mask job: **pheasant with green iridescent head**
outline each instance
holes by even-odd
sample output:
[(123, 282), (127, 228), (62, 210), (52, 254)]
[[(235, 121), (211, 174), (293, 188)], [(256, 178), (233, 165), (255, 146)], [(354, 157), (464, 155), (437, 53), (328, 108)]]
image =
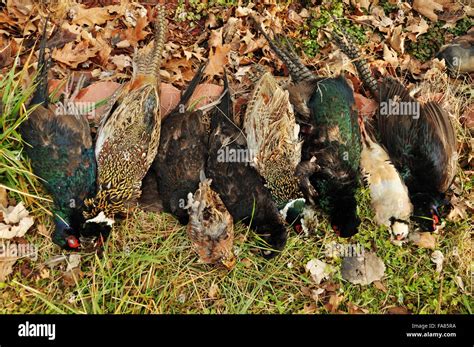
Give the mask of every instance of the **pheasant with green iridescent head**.
[(300, 133), (303, 140), (302, 160), (296, 171), (304, 196), (309, 203), (315, 203), (316, 196), (319, 205), (329, 216), (333, 228), (340, 236), (347, 237), (354, 235), (357, 231), (360, 221), (357, 215), (357, 206), (355, 196), (356, 190), (359, 184), (360, 136), (353, 92), (345, 78), (341, 76), (335, 77), (323, 77), (314, 75), (300, 60), (290, 45), (286, 44), (281, 40), (272, 40), (265, 32), (257, 20), (255, 20), (258, 29), (266, 38), (271, 48), (285, 64), (290, 72), (291, 82), (288, 86), (289, 98), (296, 112), (297, 120), (301, 127)]
[(95, 152), (98, 166), (98, 191), (95, 197), (85, 202), (87, 208), (83, 215), (88, 219), (95, 220), (112, 220), (117, 213), (126, 214), (126, 208), (124, 204), (139, 197), (142, 180), (155, 158), (159, 144), (161, 120), (160, 115), (159, 86), (160, 82), (159, 73), (164, 45), (165, 31), (165, 8), (159, 5), (157, 18), (155, 24), (154, 42), (151, 51), (144, 49), (138, 52), (134, 60), (134, 73), (130, 82), (125, 85), (115, 98), (115, 102), (109, 115), (103, 119), (98, 130)]
[[(386, 77), (379, 83), (372, 74), (367, 61), (363, 58), (359, 47), (352, 39), (349, 33), (341, 26), (337, 26), (338, 31), (333, 31), (333, 39), (345, 54), (353, 60), (362, 82), (379, 103), (379, 107), (375, 119), (374, 125), (381, 144), (385, 147), (390, 158), (408, 188), (409, 197), (413, 206), (413, 213), (412, 218), (421, 230), (435, 231), (441, 223), (441, 217), (448, 214), (451, 207), (447, 194), (456, 174), (458, 157), (457, 148), (456, 133), (450, 119), (448, 111), (437, 101), (429, 101), (424, 103), (410, 95), (409, 90), (399, 81), (391, 77)], [(396, 110), (403, 105), (410, 105), (405, 113)], [(395, 106), (390, 109), (389, 104)]]
[[(106, 223), (98, 223), (90, 224), (86, 223), (82, 215), (84, 200), (93, 196), (96, 190), (96, 164), (92, 140), (88, 122), (84, 115), (78, 114), (71, 114), (64, 106), (50, 104), (47, 89), (47, 76), (50, 63), (46, 56), (46, 23), (45, 26), (38, 59), (39, 72), (36, 78), (37, 87), (30, 104), (34, 109), (27, 119), (20, 127), (22, 138), (25, 142), (25, 152), (30, 159), (34, 174), (40, 178), (46, 191), (50, 194), (54, 201), (53, 212), (55, 229), (52, 235), (53, 242), (66, 249), (77, 249), (81, 247), (80, 239), (93, 237), (97, 238), (101, 235), (106, 238), (110, 230), (110, 225)], [(75, 93), (65, 99), (63, 105), (68, 105), (80, 88), (79, 82)], [(70, 87), (68, 83), (65, 94), (69, 94)]]

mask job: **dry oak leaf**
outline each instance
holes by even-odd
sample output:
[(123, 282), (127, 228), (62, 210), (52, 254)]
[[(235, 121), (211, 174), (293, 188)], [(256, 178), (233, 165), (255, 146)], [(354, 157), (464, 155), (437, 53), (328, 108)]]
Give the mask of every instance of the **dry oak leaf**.
[(81, 26), (85, 25), (91, 27), (103, 24), (114, 17), (109, 13), (110, 9), (116, 11), (116, 6), (98, 7), (91, 8), (87, 9), (81, 5), (76, 5), (69, 10), (69, 17), (72, 18), (72, 23), (77, 24)]
[(398, 65), (397, 53), (388, 46), (389, 45), (384, 44), (383, 53), (383, 59), (393, 67), (396, 68)]
[(126, 40), (129, 44), (130, 45), (134, 47), (138, 44), (138, 42), (144, 39), (149, 33), (148, 31), (142, 30), (148, 25), (148, 21), (146, 16), (144, 17), (139, 17), (137, 20), (136, 26), (133, 28), (129, 28), (125, 30), (121, 30), (120, 37), (121, 41), (122, 41)]
[(364, 96), (358, 93), (354, 93), (355, 103), (360, 116), (365, 117), (372, 118), (378, 108), (378, 104), (375, 100), (367, 98)]
[(413, 41), (416, 41), (417, 37), (421, 35), (428, 32), (429, 26), (429, 25), (424, 18), (420, 18), (418, 19), (414, 18), (411, 20), (409, 19), (408, 23), (409, 25), (405, 28), (407, 32), (411, 33), (407, 36)]
[(404, 45), (406, 34), (403, 33), (403, 29), (401, 25), (400, 25), (394, 28), (392, 34), (390, 38), (390, 46), (396, 50), (399, 53), (403, 54), (405, 50)]
[(75, 45), (74, 42), (70, 42), (61, 49), (54, 49), (52, 54), (52, 58), (59, 62), (63, 63), (73, 68), (77, 68), (78, 64), (85, 62), (96, 55), (100, 48), (96, 47), (89, 47), (88, 41), (81, 41), (79, 44)]
[(122, 54), (118, 55), (116, 55), (109, 58), (119, 71), (123, 71), (126, 67), (132, 66), (132, 60), (130, 56)]
[(414, 0), (413, 5), (413, 9), (428, 18), (433, 22), (437, 22), (438, 18), (438, 15), (434, 12), (437, 11), (442, 11), (443, 9), (443, 5), (439, 3), (439, 0)]
[(212, 48), (213, 47), (217, 47), (222, 45), (223, 35), (223, 27), (220, 28), (215, 30), (212, 30), (211, 32), (208, 41), (208, 46)]
[(209, 61), (208, 65), (205, 70), (205, 75), (211, 77), (211, 78), (222, 73), (225, 65), (227, 65), (228, 61), (228, 55), (230, 51), (230, 46), (226, 44), (224, 45), (215, 47), (215, 49), (210, 51)]

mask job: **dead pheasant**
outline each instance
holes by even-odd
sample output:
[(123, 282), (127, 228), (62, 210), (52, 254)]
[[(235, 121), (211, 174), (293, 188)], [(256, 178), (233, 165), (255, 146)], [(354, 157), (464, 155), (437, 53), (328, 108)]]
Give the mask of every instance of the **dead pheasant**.
[(127, 212), (123, 203), (139, 197), (142, 180), (156, 156), (160, 135), (160, 128), (159, 73), (164, 45), (166, 24), (164, 7), (158, 5), (158, 13), (155, 24), (153, 49), (149, 52), (139, 51), (134, 60), (134, 73), (132, 79), (120, 92), (110, 114), (101, 123), (98, 132), (95, 151), (98, 165), (98, 191), (95, 197), (85, 201), (87, 209), (84, 214), (90, 222), (113, 219), (115, 214)]
[(38, 65), (39, 70), (36, 79), (37, 87), (29, 106), (34, 108), (28, 118), (20, 127), (22, 138), (26, 143), (25, 152), (30, 159), (34, 174), (41, 178), (44, 187), (53, 199), (54, 205), (52, 210), (55, 227), (52, 237), (54, 243), (65, 249), (84, 249), (84, 245), (79, 241), (86, 237), (107, 237), (112, 226), (106, 223), (86, 224), (82, 214), (85, 199), (94, 196), (96, 189), (96, 164), (92, 140), (89, 125), (84, 115), (71, 113), (71, 102), (83, 84), (81, 79), (71, 97), (72, 83), (68, 83), (65, 93), (65, 99), (63, 105), (51, 105), (47, 90), (48, 82), (47, 78), (51, 54), (46, 52), (47, 45), (46, 22), (40, 46)]
[(362, 143), (361, 162), (361, 166), (370, 190), (371, 202), (375, 215), (375, 221), (380, 225), (384, 225), (390, 228), (393, 237), (398, 241), (406, 238), (409, 232), (409, 223), (413, 208), (408, 195), (408, 190), (395, 167), (391, 162), (388, 154), (378, 143), (373, 140), (366, 130), (363, 122), (361, 119), (360, 124)]
[[(209, 155), (206, 166), (206, 176), (212, 178), (212, 189), (217, 192), (235, 221), (242, 221), (253, 228), (269, 245), (274, 250), (267, 250), (262, 253), (268, 258), (274, 257), (284, 248), (288, 236), (285, 224), (272, 197), (261, 176), (252, 166), (248, 165), (248, 154), (247, 142), (242, 131), (234, 122), (233, 107), (230, 92), (226, 75), (224, 73), (224, 85), (225, 91), (220, 103), (212, 115), (210, 127), (211, 131), (209, 139)], [(244, 154), (242, 158), (238, 153)]]
[[(423, 104), (410, 95), (408, 90), (397, 80), (387, 77), (379, 84), (371, 74), (366, 61), (362, 59), (359, 49), (347, 32), (341, 26), (339, 34), (335, 32), (334, 39), (343, 52), (353, 60), (363, 82), (380, 104), (376, 121), (376, 128), (381, 142), (388, 152), (391, 160), (400, 173), (408, 188), (411, 201), (414, 206), (414, 218), (423, 230), (434, 230), (441, 219), (439, 208), (448, 205), (445, 195), (455, 176), (457, 167), (456, 136), (447, 112), (437, 102), (428, 102)], [(397, 113), (397, 109), (408, 106), (408, 112), (401, 114)]]
[(183, 224), (188, 224), (188, 212), (185, 208), (188, 194), (195, 192), (198, 188), (200, 180), (200, 172), (205, 169), (208, 152), (208, 146), (209, 138), (203, 112), (199, 110), (191, 111), (182, 110), (191, 97), (202, 77), (205, 65), (201, 65), (180, 100), (177, 106), (162, 122), (159, 150), (151, 168), (152, 172), (156, 176), (158, 191), (165, 211), (173, 214)]
[(220, 262), (228, 268), (232, 268), (235, 263), (235, 258), (233, 252), (233, 242), (234, 238), (233, 219), (219, 196), (210, 186), (211, 180), (205, 178), (203, 170), (201, 173), (201, 181), (198, 189), (194, 194), (188, 193), (188, 203), (187, 207), (189, 214), (189, 222), (187, 228), (187, 233), (201, 262), (206, 263), (215, 263)]
[(304, 124), (306, 130), (303, 135), (302, 161), (298, 167), (297, 174), (300, 181), (300, 186), (308, 202), (313, 204), (316, 197), (319, 205), (329, 216), (334, 230), (342, 237), (349, 237), (357, 233), (360, 222), (357, 213), (357, 205), (355, 197), (355, 193), (359, 183), (360, 139), (353, 91), (343, 76), (327, 78), (313, 74), (301, 61), (290, 45), (284, 43), (284, 40), (275, 40), (270, 38), (255, 17), (256, 28), (264, 35), (273, 51), (284, 62), (290, 73), (291, 81), (288, 87), (290, 102), (294, 106), (299, 124)]
[(301, 160), (302, 141), (298, 138), (300, 128), (296, 121), (293, 108), (289, 101), (289, 93), (280, 86), (271, 73), (258, 69), (260, 73), (255, 77), (256, 83), (248, 103), (243, 124), (247, 140), (247, 144), (252, 156), (252, 164), (264, 179), (275, 201), (289, 223), (294, 222), (301, 212), (304, 206), (304, 201), (295, 172), (297, 167)]

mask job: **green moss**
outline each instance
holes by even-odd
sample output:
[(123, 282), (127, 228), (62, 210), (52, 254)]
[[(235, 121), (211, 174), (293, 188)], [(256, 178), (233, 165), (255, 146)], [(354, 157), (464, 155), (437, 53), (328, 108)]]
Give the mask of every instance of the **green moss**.
[(383, 8), (384, 12), (386, 15), (398, 9), (398, 6), (399, 5), (390, 3), (389, 0), (380, 0), (379, 2), (379, 6), (381, 6)]
[(329, 8), (320, 7), (318, 11), (313, 10), (303, 28), (308, 34), (300, 36), (308, 36), (302, 42), (303, 49), (308, 56), (313, 57), (318, 53), (321, 48), (328, 44), (328, 40), (317, 41), (319, 31), (328, 27), (333, 20), (333, 16), (341, 20), (337, 24), (342, 26), (361, 44), (366, 43), (365, 32), (362, 27), (354, 25), (354, 23), (348, 20), (343, 19), (346, 8), (344, 6), (343, 2), (340, 1), (330, 4)]
[(473, 26), (474, 22), (471, 18), (466, 17), (460, 20), (456, 23), (455, 27), (446, 29), (442, 27), (447, 23), (439, 21), (431, 26), (428, 32), (419, 36), (417, 42), (408, 42), (407, 47), (407, 51), (422, 62), (424, 62), (434, 57), (441, 47), (441, 46), (445, 44), (445, 38), (447, 33), (454, 35), (455, 37), (463, 35)]
[[(189, 0), (187, 7), (183, 0), (180, 0), (175, 13), (176, 13), (175, 18), (178, 21), (191, 21), (190, 25), (193, 26), (193, 22), (201, 20), (207, 17), (209, 9), (216, 7), (230, 7), (239, 5), (237, 0), (212, 0), (208, 2), (203, 2), (199, 0)], [(244, 0), (242, 6), (245, 6), (246, 2)]]
[(445, 40), (445, 36), (446, 30), (441, 27), (445, 24), (440, 21), (435, 24), (430, 28), (428, 32), (424, 34), (419, 36), (417, 42), (408, 42), (407, 51), (416, 58), (423, 62), (424, 62), (430, 59), (439, 51), (440, 47), (444, 44)]
[(474, 20), (472, 18), (466, 17), (457, 22), (455, 27), (447, 29), (447, 31), (455, 36), (455, 37), (464, 35), (474, 24)]

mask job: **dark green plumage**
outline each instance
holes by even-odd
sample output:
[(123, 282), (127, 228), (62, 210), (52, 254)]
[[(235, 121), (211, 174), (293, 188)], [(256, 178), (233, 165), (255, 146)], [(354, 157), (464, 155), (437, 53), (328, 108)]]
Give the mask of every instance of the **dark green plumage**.
[(38, 88), (35, 92), (29, 107), (35, 106), (34, 110), (20, 128), (22, 139), (26, 142), (25, 151), (31, 162), (34, 174), (42, 179), (44, 187), (52, 197), (54, 202), (53, 210), (56, 227), (52, 237), (54, 242), (63, 248), (77, 248), (79, 236), (92, 236), (83, 227), (82, 207), (85, 198), (94, 196), (96, 183), (96, 164), (92, 140), (88, 123), (84, 116), (67, 114), (58, 109), (54, 113), (53, 106), (48, 106), (47, 83), (47, 75), (48, 63), (45, 58), (46, 36), (44, 31), (41, 44), (38, 64), (40, 68), (38, 75)]
[(312, 112), (313, 122), (321, 126), (330, 128), (336, 126), (340, 136), (340, 140), (337, 145), (339, 157), (353, 170), (358, 170), (361, 149), (360, 144), (360, 134), (357, 119), (357, 112), (355, 109), (355, 102), (352, 90), (343, 77), (322, 79), (317, 82), (317, 87), (308, 104), (309, 107)]
[(306, 199), (311, 202), (317, 197), (319, 205), (329, 214), (333, 228), (342, 236), (347, 237), (355, 234), (360, 223), (357, 213), (355, 193), (359, 183), (358, 179), (360, 155), (360, 135), (352, 88), (342, 76), (331, 78), (324, 78), (316, 76), (307, 69), (290, 46), (281, 40), (271, 40), (256, 20), (259, 29), (266, 38), (273, 50), (286, 65), (290, 73), (292, 82), (289, 86), (290, 100), (298, 114), (298, 120), (302, 127), (301, 135), (303, 139), (302, 162), (296, 172)]
[[(360, 50), (346, 31), (341, 27), (342, 34), (335, 33), (334, 38), (341, 50), (353, 60), (362, 81), (379, 103), (379, 108), (376, 116), (375, 128), (381, 144), (386, 148), (391, 160), (397, 169), (408, 188), (411, 201), (415, 207), (413, 217), (423, 230), (435, 230), (437, 225), (440, 221), (441, 215), (438, 209), (446, 205), (445, 194), (449, 188), (456, 174), (457, 162), (457, 148), (455, 132), (447, 112), (436, 102), (422, 103), (410, 95), (406, 87), (393, 78), (387, 77), (379, 84), (372, 75), (366, 61), (361, 58)], [(404, 105), (406, 112), (399, 112)]]

